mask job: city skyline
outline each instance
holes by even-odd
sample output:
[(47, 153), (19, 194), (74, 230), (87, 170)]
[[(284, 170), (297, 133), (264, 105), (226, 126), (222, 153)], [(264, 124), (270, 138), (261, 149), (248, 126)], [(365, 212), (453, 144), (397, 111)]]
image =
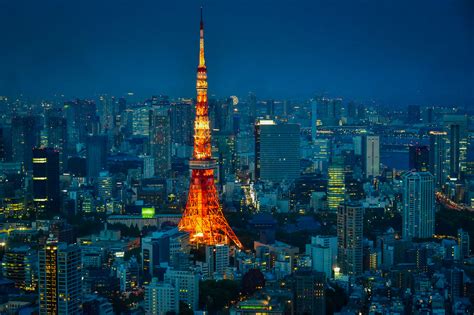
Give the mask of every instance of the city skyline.
[[(243, 11), (239, 5), (210, 0), (211, 11), (184, 2), (179, 10), (168, 3), (138, 5), (119, 0), (110, 6), (53, 2), (32, 6), (7, 18), (20, 23), (5, 39), (6, 46), (17, 34), (42, 34), (46, 36), (12, 47), (0, 62), (0, 313), (100, 315), (257, 314), (291, 315), (370, 314), (474, 314), (474, 215), (474, 110), (471, 106), (469, 43), (460, 51), (460, 39), (469, 41), (469, 33), (418, 33), (424, 30), (453, 30), (467, 24), (467, 13), (458, 11), (455, 26), (425, 24), (444, 8), (445, 22), (452, 18), (448, 9), (471, 8), (467, 5), (435, 3), (419, 17), (420, 4), (409, 7), (416, 11), (404, 11), (408, 5), (355, 0), (337, 12), (330, 12), (340, 4), (267, 2), (262, 0)], [(21, 83), (46, 97), (52, 87), (67, 87), (79, 94), (63, 95), (37, 102), (27, 97), (10, 97), (2, 92), (2, 73), (11, 89), (20, 82), (7, 76), (11, 68), (29, 79)], [(333, 90), (366, 94), (370, 86), (389, 101), (401, 98), (403, 102), (364, 101), (332, 92), (314, 92), (297, 100), (291, 96), (303, 93), (311, 86), (328, 86)], [(25, 44), (29, 63), (9, 63), (2, 72), (2, 64), (19, 48)], [(443, 104), (402, 104), (413, 100), (422, 84), (428, 92), (419, 91), (425, 101), (434, 98)], [(327, 50), (308, 54), (327, 27)], [(79, 95), (89, 88), (114, 87), (106, 94)], [(159, 43), (146, 41), (150, 29), (158, 29)], [(391, 25), (395, 18), (418, 16), (416, 24), (405, 18), (403, 25)], [(132, 81), (139, 91), (117, 92)], [(339, 46), (353, 46), (353, 51), (331, 51)], [(243, 88), (253, 85), (264, 89), (250, 93)], [(21, 8), (27, 1), (4, 6)], [(30, 14), (31, 20), (22, 24), (22, 18)], [(127, 9), (127, 19), (117, 21)], [(188, 65), (195, 75), (187, 77)], [(35, 25), (39, 15), (44, 23)], [(467, 103), (449, 105), (454, 100)]]
[(210, 31), (208, 35), (209, 58), (212, 62), (209, 81), (213, 88), (209, 95), (246, 95), (250, 90), (263, 98), (283, 98), (304, 99), (323, 94), (364, 102), (374, 101), (378, 104), (470, 106), (474, 98), (471, 86), (474, 81), (473, 42), (474, 5), (467, 0), (447, 3), (422, 1), (415, 4), (404, 1), (396, 4), (370, 3), (360, 1), (331, 4), (319, 1), (287, 3), (282, 1), (230, 4), (213, 1), (179, 4), (146, 1), (142, 6), (130, 5), (123, 1), (94, 3), (66, 4), (53, 1), (41, 4), (20, 1), (3, 4), (0, 27), (13, 30), (5, 33), (4, 54), (0, 61), (0, 94), (15, 96), (20, 93), (32, 98), (46, 98), (62, 94), (69, 98), (95, 96), (102, 93), (120, 96), (132, 91), (139, 96), (160, 94), (193, 97), (192, 81), (195, 67), (192, 63), (193, 51), (188, 44), (196, 41), (192, 25), (198, 22), (195, 13), (204, 4)]

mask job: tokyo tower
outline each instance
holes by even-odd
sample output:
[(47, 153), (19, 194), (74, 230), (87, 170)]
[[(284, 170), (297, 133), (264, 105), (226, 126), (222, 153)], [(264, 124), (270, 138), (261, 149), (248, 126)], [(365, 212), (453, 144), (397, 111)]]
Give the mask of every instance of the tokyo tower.
[(193, 156), (189, 164), (192, 172), (188, 197), (186, 207), (178, 226), (179, 230), (188, 232), (190, 235), (190, 243), (197, 245), (210, 245), (227, 244), (231, 241), (241, 249), (242, 245), (228, 223), (223, 213), (219, 202), (217, 190), (214, 181), (214, 170), (217, 166), (217, 162), (211, 157), (211, 138), (207, 93), (208, 84), (204, 53), (204, 27), (201, 7), (200, 38), (199, 65), (197, 71), (197, 84), (196, 82), (197, 95), (196, 112), (194, 124), (194, 143)]

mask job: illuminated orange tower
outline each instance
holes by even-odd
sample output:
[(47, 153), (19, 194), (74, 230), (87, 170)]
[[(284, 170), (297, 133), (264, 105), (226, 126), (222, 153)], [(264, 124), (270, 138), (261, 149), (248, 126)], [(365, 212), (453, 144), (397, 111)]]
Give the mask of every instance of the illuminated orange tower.
[(218, 195), (214, 181), (214, 170), (217, 166), (217, 162), (211, 157), (211, 138), (207, 93), (208, 84), (204, 53), (204, 32), (202, 14), (202, 7), (201, 10), (199, 64), (197, 71), (197, 97), (196, 112), (194, 124), (194, 145), (193, 156), (189, 163), (192, 172), (188, 197), (186, 207), (178, 226), (180, 230), (190, 233), (190, 242), (197, 245), (207, 245), (228, 244), (231, 240), (241, 249), (242, 245), (226, 220), (219, 202)]

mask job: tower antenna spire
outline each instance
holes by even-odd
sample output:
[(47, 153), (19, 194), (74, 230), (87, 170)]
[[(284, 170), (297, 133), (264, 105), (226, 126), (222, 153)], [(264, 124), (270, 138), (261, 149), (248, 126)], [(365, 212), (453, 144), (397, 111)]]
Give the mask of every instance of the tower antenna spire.
[(203, 8), (201, 5), (201, 11), (200, 30), (200, 43), (199, 62), (199, 67), (205, 67), (205, 63), (204, 44), (204, 31), (203, 12)]
[(201, 8), (200, 37), (199, 62), (197, 73), (196, 87), (197, 93), (194, 126), (194, 142), (193, 155), (189, 163), (191, 171), (192, 169), (189, 192), (185, 210), (181, 219), (178, 225), (179, 230), (188, 232), (190, 235), (190, 243), (197, 245), (213, 245), (228, 244), (232, 241), (239, 248), (243, 247), (241, 243), (229, 225), (224, 215), (219, 201), (219, 197), (214, 180), (214, 171), (217, 167), (217, 162), (212, 156), (211, 136), (207, 90), (208, 86), (207, 79), (207, 70), (204, 57), (204, 41), (202, 7)]
[(200, 28), (202, 31), (203, 27), (203, 8), (201, 5), (200, 12), (201, 16), (200, 23)]

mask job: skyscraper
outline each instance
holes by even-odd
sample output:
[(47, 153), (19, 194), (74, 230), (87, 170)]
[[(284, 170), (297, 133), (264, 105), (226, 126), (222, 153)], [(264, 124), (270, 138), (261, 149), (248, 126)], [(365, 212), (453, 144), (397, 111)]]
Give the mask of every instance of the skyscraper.
[(435, 179), (436, 188), (440, 188), (445, 182), (448, 176), (449, 170), (449, 163), (447, 158), (448, 156), (446, 140), (447, 134), (446, 132), (434, 131), (430, 131), (429, 134), (430, 140), (429, 163), (429, 170)]
[(170, 110), (171, 122), (170, 120), (171, 130), (171, 141), (178, 144), (191, 146), (193, 143), (193, 126), (192, 122), (194, 117), (193, 116), (193, 107), (191, 101), (184, 101), (180, 102), (171, 104)]
[(338, 265), (341, 269), (342, 273), (348, 275), (357, 275), (362, 273), (363, 253), (363, 207), (358, 203), (344, 203), (338, 207), (337, 222), (338, 252), (337, 258)]
[(97, 187), (98, 197), (104, 202), (112, 198), (113, 188), (113, 178), (108, 171), (100, 171), (97, 183)]
[(462, 173), (466, 171), (466, 167), (468, 146), (468, 124), (469, 124), (467, 115), (444, 115), (443, 120), (447, 133), (448, 131), (449, 150), (450, 172), (450, 177), (460, 178)]
[(133, 109), (132, 112), (132, 131), (133, 135), (139, 136), (143, 136), (148, 137), (149, 135), (150, 121), (149, 123), (150, 115), (150, 107), (146, 106), (141, 106), (143, 107), (138, 107)]
[(170, 262), (170, 239), (168, 233), (154, 233), (152, 236), (143, 238), (142, 241), (142, 264), (143, 272), (144, 276), (149, 277), (153, 277), (155, 274), (155, 269), (161, 262)]
[(317, 98), (317, 115), (318, 119), (323, 126), (338, 126), (340, 123), (342, 115), (342, 99), (338, 98), (332, 99), (324, 97)]
[(207, 98), (207, 69), (205, 64), (204, 47), (204, 27), (201, 9), (200, 38), (200, 46), (199, 61), (196, 86), (197, 90), (197, 98), (194, 135), (194, 145), (193, 156), (190, 162), (190, 169), (192, 170), (190, 187), (186, 207), (178, 226), (181, 231), (187, 231), (190, 235), (190, 242), (196, 244), (204, 244), (208, 245), (227, 244), (232, 240), (238, 247), (242, 247), (242, 245), (233, 231), (225, 218), (219, 203), (218, 195), (214, 180), (214, 170), (217, 166), (216, 160), (212, 158), (211, 151), (211, 137), (209, 117), (209, 108)]
[(457, 237), (461, 258), (467, 257), (470, 256), (470, 237), (468, 232), (462, 229), (458, 229), (457, 233)]
[(460, 142), (461, 138), (460, 133), (460, 126), (457, 124), (450, 124), (449, 127), (449, 139), (450, 151), (449, 149), (450, 157), (450, 176), (455, 178), (460, 175)]
[(150, 155), (153, 157), (155, 165), (155, 175), (165, 177), (171, 169), (171, 145), (170, 122), (169, 112), (167, 108), (155, 108), (150, 110), (149, 127), (149, 137)]
[(16, 116), (12, 118), (11, 136), (12, 134), (12, 160), (15, 162), (22, 162), (26, 170), (32, 170), (32, 148), (39, 146), (40, 142), (40, 134), (39, 117), (35, 116)]
[(53, 239), (49, 239), (44, 249), (39, 251), (39, 303), (41, 315), (58, 314), (82, 314), (82, 285), (81, 262), (81, 253), (80, 248), (76, 245), (68, 245), (64, 243), (59, 243)]
[(76, 99), (78, 100), (64, 103), (64, 109), (66, 114), (67, 124), (67, 134), (68, 138), (67, 143), (72, 147), (79, 143), (85, 143), (87, 136), (91, 134), (97, 134), (98, 130), (98, 120), (96, 114), (96, 106), (93, 101)]
[(64, 170), (66, 168), (67, 156), (67, 147), (68, 149), (67, 140), (67, 119), (60, 117), (51, 115), (47, 119), (47, 126), (48, 147), (52, 148), (59, 152), (59, 156), (60, 170)]
[(32, 161), (33, 165), (33, 197), (36, 213), (39, 217), (58, 214), (60, 210), (60, 194), (59, 171), (59, 152), (51, 148), (34, 148)]
[(255, 178), (259, 180), (265, 180), (278, 182), (284, 180), (293, 180), (300, 176), (300, 152), (299, 148), (300, 140), (300, 129), (298, 124), (278, 124), (272, 120), (261, 120), (255, 124)]
[(409, 166), (410, 170), (415, 170), (419, 172), (425, 172), (429, 170), (429, 148), (426, 146), (410, 146), (409, 149)]
[(380, 145), (379, 136), (364, 136), (362, 140), (362, 147), (363, 169), (364, 173), (367, 178), (372, 177), (376, 177), (380, 175)]
[(257, 116), (257, 99), (255, 93), (251, 92), (250, 92), (248, 96), (248, 100), (247, 100), (249, 108), (249, 116), (250, 124), (253, 125)]
[(317, 131), (317, 100), (313, 99), (312, 101), (311, 99), (311, 135), (313, 143), (316, 141)]
[(413, 238), (428, 238), (433, 236), (435, 223), (435, 189), (433, 176), (428, 172), (408, 172), (403, 175), (403, 219), (402, 234), (404, 239), (409, 240)]
[(328, 182), (327, 195), (328, 207), (329, 211), (336, 212), (339, 206), (345, 199), (345, 176), (343, 163), (342, 158), (338, 156), (334, 158), (331, 164), (328, 169), (328, 175), (329, 177)]
[(98, 177), (100, 172), (105, 169), (107, 160), (107, 137), (103, 135), (94, 135), (88, 137), (86, 144), (87, 155), (86, 159), (87, 167), (87, 176), (90, 178)]
[(5, 128), (1, 126), (0, 127), (0, 162), (4, 162), (5, 161), (7, 157), (6, 152), (6, 143), (5, 138), (6, 140), (5, 132)]

